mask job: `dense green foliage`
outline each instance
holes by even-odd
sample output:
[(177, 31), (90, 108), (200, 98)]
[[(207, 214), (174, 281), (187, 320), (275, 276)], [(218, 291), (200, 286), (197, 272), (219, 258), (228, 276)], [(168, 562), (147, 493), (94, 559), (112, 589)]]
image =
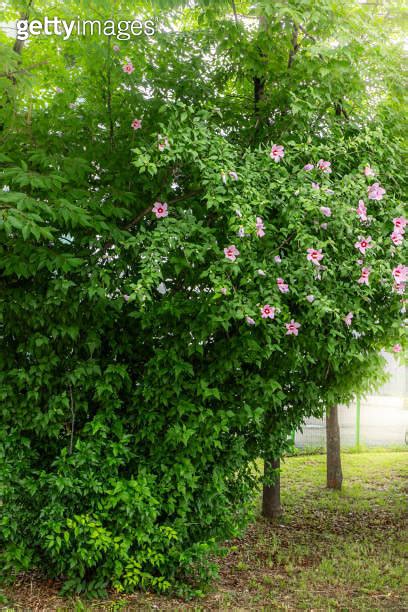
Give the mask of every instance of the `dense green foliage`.
[[(403, 215), (404, 168), (399, 156), (403, 133), (394, 100), (400, 95), (398, 45), (379, 50), (369, 29), (389, 26), (377, 13), (368, 20), (364, 9), (349, 1), (343, 9), (323, 1), (277, 3), (272, 14), (261, 1), (248, 19), (231, 15), (231, 9), (218, 2), (174, 12), (164, 2), (160, 10), (161, 28), (151, 40), (145, 37), (118, 42), (106, 37), (34, 38), (18, 56), (5, 35), (0, 50), (5, 70), (1, 77), (0, 264), (1, 273), (0, 427), (0, 556), (5, 571), (39, 567), (53, 576), (64, 576), (67, 589), (102, 591), (108, 584), (128, 591), (140, 586), (185, 591), (212, 575), (208, 557), (217, 543), (238, 533), (250, 515), (256, 457), (281, 455), (291, 430), (335, 401), (346, 400), (380, 376), (378, 350), (405, 342), (401, 313), (401, 296), (394, 286), (393, 271), (402, 262), (406, 246), (392, 244), (393, 219)], [(115, 4), (115, 21), (133, 14), (126, 4), (100, 2), (81, 6), (82, 17), (108, 18)], [(367, 200), (367, 188), (376, 180), (386, 189), (386, 196)], [(370, 234), (373, 245), (362, 257), (354, 243)], [(274, 143), (285, 146), (284, 157), (276, 163), (269, 154)], [(68, 19), (79, 9), (68, 1), (57, 14)], [(303, 165), (330, 159), (332, 173)], [(322, 249), (320, 266), (307, 259), (308, 249)], [(361, 220), (356, 212), (360, 198), (365, 200), (369, 219)], [(168, 217), (153, 214), (155, 202), (168, 204)], [(33, 17), (49, 16), (48, 7), (31, 7)], [(358, 282), (364, 266), (371, 270), (369, 285)], [(261, 317), (265, 304), (276, 309), (274, 318)], [(226, 257), (223, 249), (235, 245), (240, 254)], [(376, 171), (376, 179), (362, 173), (368, 163)], [(301, 324), (297, 335), (286, 326), (293, 320)], [(373, 102), (370, 88), (376, 84), (381, 92)], [(261, 28), (248, 26), (261, 13)], [(122, 67), (131, 62), (136, 70), (128, 75)], [(252, 107), (254, 81), (260, 95)], [(350, 22), (347, 7), (356, 11)], [(351, 89), (344, 95), (345, 78)], [(351, 326), (344, 321), (353, 312)]]

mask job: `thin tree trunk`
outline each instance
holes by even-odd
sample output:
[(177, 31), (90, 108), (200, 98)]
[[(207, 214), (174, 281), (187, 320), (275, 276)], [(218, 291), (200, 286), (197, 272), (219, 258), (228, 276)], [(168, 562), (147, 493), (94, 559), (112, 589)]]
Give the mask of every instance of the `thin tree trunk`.
[[(280, 498), (280, 473), (274, 471), (280, 469), (280, 459), (265, 460), (264, 465), (264, 475), (269, 482), (274, 482), (270, 485), (263, 484), (262, 512), (262, 516), (270, 520), (282, 516), (282, 508)], [(254, 92), (254, 113), (256, 120), (253, 136), (257, 135), (261, 127), (265, 121), (265, 117), (262, 105), (265, 95), (265, 70), (262, 70), (260, 75), (256, 75), (253, 80)], [(264, 15), (260, 15), (259, 20), (259, 30), (267, 30), (267, 20)], [(260, 59), (266, 61), (265, 53), (260, 49)]]
[(279, 470), (280, 466), (280, 459), (275, 459), (271, 461), (265, 461), (264, 466), (264, 476), (270, 480), (274, 479), (273, 484), (263, 486), (262, 512), (262, 516), (269, 519), (274, 519), (280, 517), (283, 511), (280, 500), (280, 476), (279, 472), (274, 474), (274, 470)]
[(338, 419), (338, 408), (335, 404), (326, 414), (326, 437), (327, 459), (327, 487), (331, 489), (341, 490), (343, 477), (341, 463), (341, 456), (340, 431)]

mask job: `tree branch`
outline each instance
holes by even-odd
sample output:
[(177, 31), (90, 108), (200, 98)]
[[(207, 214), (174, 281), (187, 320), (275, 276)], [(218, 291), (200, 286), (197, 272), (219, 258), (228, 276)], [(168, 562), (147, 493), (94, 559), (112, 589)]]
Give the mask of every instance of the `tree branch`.
[(299, 27), (298, 27), (296, 23), (293, 23), (292, 44), (291, 49), (289, 54), (288, 65), (288, 69), (290, 69), (293, 63), (294, 59), (295, 56), (298, 51), (300, 46), (298, 42)]
[(69, 384), (69, 390), (71, 417), (71, 429), (70, 436), (69, 451), (69, 455), (71, 455), (73, 451), (74, 430), (75, 426), (75, 408), (73, 395), (72, 388), (71, 384)]
[(19, 74), (22, 73), (26, 73), (33, 69), (43, 65), (47, 65), (49, 61), (43, 61), (38, 63), (37, 63), (30, 66), (24, 69), (15, 70), (13, 71), (0, 73), (0, 77), (5, 77), (11, 79), (12, 79), (13, 75)]
[[(21, 40), (16, 37), (16, 39), (13, 47), (13, 51), (20, 55), (22, 50), (24, 46), (24, 40)], [(28, 22), (29, 13), (29, 9), (31, 8), (33, 0), (29, 0), (26, 10), (21, 16), (21, 20), (27, 20)]]
[(235, 0), (231, 0), (232, 7), (234, 16), (234, 19), (237, 26), (238, 26), (238, 16), (235, 3)]

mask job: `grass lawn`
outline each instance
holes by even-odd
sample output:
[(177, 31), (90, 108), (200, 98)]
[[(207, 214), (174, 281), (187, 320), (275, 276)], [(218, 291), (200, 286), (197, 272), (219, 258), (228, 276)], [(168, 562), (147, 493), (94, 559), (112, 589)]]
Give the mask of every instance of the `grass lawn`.
[(325, 490), (325, 457), (317, 455), (293, 457), (284, 461), (282, 477), (282, 496), (285, 513), (277, 524), (271, 525), (261, 519), (249, 529), (245, 537), (230, 544), (228, 555), (220, 561), (220, 577), (213, 590), (204, 599), (189, 602), (141, 593), (129, 597), (113, 598), (109, 601), (81, 603), (77, 600), (59, 599), (57, 585), (46, 583), (32, 576), (23, 576), (5, 594), (9, 603), (2, 609), (45, 610), (206, 610), (210, 609), (257, 610), (408, 610), (408, 452), (382, 452), (343, 454), (344, 490), (340, 493)]

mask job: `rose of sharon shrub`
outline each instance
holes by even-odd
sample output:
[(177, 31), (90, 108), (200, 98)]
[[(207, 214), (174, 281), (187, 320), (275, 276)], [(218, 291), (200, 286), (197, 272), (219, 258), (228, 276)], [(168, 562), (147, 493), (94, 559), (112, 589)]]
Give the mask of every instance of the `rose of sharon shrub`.
[[(240, 532), (252, 511), (255, 477), (252, 463), (260, 456), (278, 456), (286, 449), (288, 435), (307, 415), (317, 414), (333, 401), (346, 400), (379, 364), (378, 349), (404, 344), (401, 310), (406, 273), (404, 240), (398, 246), (389, 239), (393, 230), (404, 236), (403, 208), (387, 186), (376, 188), (364, 219), (355, 211), (371, 182), (357, 164), (339, 172), (335, 145), (318, 148), (288, 142), (275, 146), (270, 156), (270, 144), (244, 154), (212, 130), (210, 113), (193, 113), (184, 108), (159, 128), (173, 146), (162, 150), (157, 147), (158, 133), (134, 149), (134, 165), (143, 182), (144, 202), (135, 218), (91, 188), (91, 171), (71, 176), (68, 159), (26, 151), (26, 168), (17, 170), (11, 156), (1, 176), (11, 188), (0, 195), (7, 208), (1, 229), (0, 264), (4, 280), (2, 288), (1, 403), (1, 557), (7, 570), (41, 567), (52, 576), (64, 576), (66, 589), (100, 591), (108, 585), (127, 590), (143, 587), (165, 590), (200, 583), (212, 573), (208, 559), (216, 544)], [(322, 206), (331, 210), (326, 230), (320, 225)], [(222, 168), (229, 168), (229, 179), (223, 180)], [(322, 188), (312, 189), (318, 179)], [(313, 168), (303, 169), (313, 159)]]

